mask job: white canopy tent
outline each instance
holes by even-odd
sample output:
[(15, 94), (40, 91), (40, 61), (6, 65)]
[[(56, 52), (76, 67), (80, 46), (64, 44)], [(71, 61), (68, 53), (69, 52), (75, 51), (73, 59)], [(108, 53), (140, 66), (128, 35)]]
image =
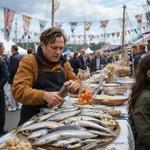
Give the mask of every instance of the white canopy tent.
[(72, 51), (69, 47), (63, 54), (63, 55), (67, 54), (65, 55), (73, 55), (75, 53), (73, 52)]
[[(4, 54), (11, 55), (11, 46), (15, 44), (15, 43), (11, 41), (7, 42), (0, 33), (0, 42), (3, 42), (5, 49)], [(24, 49), (18, 46), (19, 51), (18, 49), (19, 54), (24, 55), (28, 54), (26, 53), (28, 52)]]
[(88, 47), (85, 51), (86, 54), (90, 54), (95, 53)]

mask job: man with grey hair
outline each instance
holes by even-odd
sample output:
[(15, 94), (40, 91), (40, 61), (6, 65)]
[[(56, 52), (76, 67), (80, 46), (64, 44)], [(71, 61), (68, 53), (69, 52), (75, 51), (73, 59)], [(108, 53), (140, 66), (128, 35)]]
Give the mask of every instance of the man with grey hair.
[(95, 72), (95, 71), (103, 69), (103, 68), (106, 64), (106, 60), (103, 58), (101, 50), (97, 50), (95, 53), (94, 59), (93, 57), (91, 64), (92, 64), (91, 67), (92, 65), (91, 69), (91, 72)]

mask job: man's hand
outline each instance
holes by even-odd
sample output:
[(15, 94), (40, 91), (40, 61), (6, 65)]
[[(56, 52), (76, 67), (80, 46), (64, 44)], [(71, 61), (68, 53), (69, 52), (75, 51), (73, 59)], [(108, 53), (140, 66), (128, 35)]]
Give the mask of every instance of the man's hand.
[(60, 97), (58, 92), (44, 92), (43, 99), (47, 102), (49, 107), (51, 107), (62, 104), (64, 101), (65, 100), (61, 97)]
[(65, 88), (71, 93), (77, 93), (79, 90), (80, 84), (79, 83), (72, 80), (68, 80), (70, 81), (66, 81), (64, 84)]

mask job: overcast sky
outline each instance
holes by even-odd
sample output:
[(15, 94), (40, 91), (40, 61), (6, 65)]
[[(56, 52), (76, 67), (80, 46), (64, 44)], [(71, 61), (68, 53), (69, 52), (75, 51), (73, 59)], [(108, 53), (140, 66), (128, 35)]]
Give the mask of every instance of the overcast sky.
[[(99, 22), (97, 21), (105, 19), (109, 19), (112, 21), (109, 25), (106, 30), (109, 32), (116, 32), (121, 30), (121, 28), (118, 28), (117, 23), (113, 22), (115, 19), (123, 17), (122, 16), (122, 10), (123, 4), (126, 4), (127, 8), (127, 14), (131, 17), (132, 25), (136, 26), (135, 20), (132, 17), (137, 14), (144, 13), (148, 10), (148, 6), (147, 8), (145, 0), (58, 0), (60, 3), (59, 9), (56, 11), (55, 16), (55, 20), (65, 22), (64, 26), (65, 30), (68, 34), (71, 34), (70, 28), (67, 24), (71, 21), (83, 22), (84, 21), (91, 21), (94, 23)], [(38, 18), (47, 20), (48, 22), (47, 27), (52, 25), (51, 24), (51, 0), (0, 0), (1, 16), (0, 20), (2, 21), (3, 19), (3, 15), (2, 8), (5, 7), (12, 9), (12, 10), (16, 11), (16, 16), (15, 16), (18, 20), (19, 21), (20, 31), (22, 24), (21, 19), (23, 19), (19, 16), (24, 13), (29, 15), (33, 17), (31, 24), (30, 30), (37, 32), (39, 32), (38, 19)], [(83, 32), (82, 26), (81, 25), (75, 30), (76, 34)], [(91, 28), (90, 34), (95, 33), (101, 29), (97, 29), (97, 27), (96, 27)], [(1, 29), (3, 27), (2, 23), (1, 25)]]

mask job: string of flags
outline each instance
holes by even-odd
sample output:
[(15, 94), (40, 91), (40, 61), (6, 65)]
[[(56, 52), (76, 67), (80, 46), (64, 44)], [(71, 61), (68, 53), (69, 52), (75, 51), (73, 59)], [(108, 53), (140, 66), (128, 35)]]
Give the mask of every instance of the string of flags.
[[(77, 27), (79, 22), (77, 21), (73, 21), (75, 22), (69, 22), (70, 28), (72, 35), (67, 35), (68, 39), (75, 38), (79, 40), (83, 38), (89, 38), (89, 40), (92, 40), (96, 38), (100, 39), (101, 38), (105, 37), (110, 38), (110, 37), (114, 38), (114, 37), (118, 38), (121, 36), (121, 32), (102, 33), (100, 34), (94, 35), (96, 34), (86, 35), (82, 34), (78, 35), (75, 34), (75, 30)], [(23, 23), (23, 28), (24, 32), (22, 35), (21, 40), (27, 39), (31, 39), (31, 35), (35, 36), (39, 36), (39, 35), (45, 28), (47, 24), (47, 21), (45, 20), (39, 19), (39, 23), (40, 33), (30, 32), (30, 28), (31, 20), (34, 19), (30, 16), (24, 14), (22, 15)], [(4, 37), (8, 42), (9, 40), (12, 27), (12, 23), (13, 23), (16, 12), (15, 11), (8, 8), (4, 8), (4, 29), (2, 29), (0, 30), (4, 33)], [(143, 26), (143, 16), (145, 15), (146, 20), (150, 25), (150, 12), (146, 12), (148, 13), (139, 14), (135, 15), (135, 19), (136, 19), (138, 25), (137, 28), (135, 28), (127, 29), (129, 18), (127, 17), (124, 19), (126, 20), (125, 23), (126, 30), (125, 31), (125, 35), (131, 35), (132, 33), (139, 34), (141, 30), (141, 29), (145, 30), (145, 23)], [(83, 21), (83, 26), (85, 31), (89, 31), (94, 22), (95, 21)], [(99, 21), (100, 25), (99, 27), (104, 29), (105, 30), (110, 22), (112, 20), (101, 20)], [(63, 30), (63, 24), (66, 22), (63, 22), (55, 21), (55, 27), (62, 28)], [(122, 18), (118, 18), (115, 20), (118, 20), (120, 26), (122, 26)], [(55, 11), (57, 10), (60, 4), (58, 2), (55, 7)]]

